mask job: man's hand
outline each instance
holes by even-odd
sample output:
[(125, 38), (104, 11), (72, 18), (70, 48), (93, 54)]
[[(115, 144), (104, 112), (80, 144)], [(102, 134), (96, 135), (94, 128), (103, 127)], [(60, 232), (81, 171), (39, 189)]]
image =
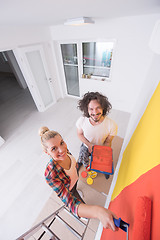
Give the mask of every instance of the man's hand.
[(79, 139), (86, 145), (87, 145), (89, 153), (91, 153), (92, 152), (93, 144), (90, 143), (84, 136), (84, 134), (82, 130), (81, 129), (77, 129), (77, 134)]
[(91, 153), (94, 145), (90, 143), (89, 145), (88, 143), (88, 149), (89, 153)]
[(112, 141), (114, 137), (114, 136), (109, 135), (105, 140), (103, 145), (110, 147), (111, 147)]

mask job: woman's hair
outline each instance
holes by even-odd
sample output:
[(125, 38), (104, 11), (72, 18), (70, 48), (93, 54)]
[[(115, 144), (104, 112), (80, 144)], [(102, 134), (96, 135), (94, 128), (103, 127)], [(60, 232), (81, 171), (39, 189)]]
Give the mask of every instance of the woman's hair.
[(111, 103), (109, 102), (107, 97), (103, 95), (98, 92), (89, 92), (85, 94), (84, 94), (83, 98), (80, 100), (79, 100), (78, 104), (78, 108), (82, 111), (84, 116), (89, 118), (90, 117), (88, 113), (88, 104), (89, 104), (91, 100), (97, 100), (101, 106), (103, 110), (103, 116), (107, 115), (111, 109), (112, 107)]
[(61, 135), (59, 133), (55, 131), (50, 131), (47, 127), (43, 126), (45, 127), (41, 127), (39, 130), (39, 132), (38, 132), (41, 137), (41, 144), (44, 151), (48, 150), (47, 149), (47, 147), (46, 143), (49, 139), (53, 138), (57, 135)]

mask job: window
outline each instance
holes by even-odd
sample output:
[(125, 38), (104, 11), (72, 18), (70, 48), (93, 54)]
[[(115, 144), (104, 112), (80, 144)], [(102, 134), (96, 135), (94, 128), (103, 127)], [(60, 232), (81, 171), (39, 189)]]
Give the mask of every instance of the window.
[(82, 43), (83, 59), (83, 77), (87, 77), (86, 76), (89, 78), (93, 76), (98, 76), (105, 79), (107, 78), (107, 80), (110, 76), (112, 61), (113, 48), (114, 42), (84, 42), (86, 43)]
[(66, 84), (67, 88), (67, 93), (70, 95), (79, 96), (79, 82), (78, 67), (77, 50), (77, 44), (61, 44), (61, 49), (63, 61), (63, 63), (65, 75)]

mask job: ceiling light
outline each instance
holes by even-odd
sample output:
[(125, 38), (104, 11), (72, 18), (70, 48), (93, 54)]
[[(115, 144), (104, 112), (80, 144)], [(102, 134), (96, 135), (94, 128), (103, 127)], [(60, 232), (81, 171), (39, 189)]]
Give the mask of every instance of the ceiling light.
[(81, 17), (79, 18), (69, 19), (64, 22), (64, 25), (71, 25), (75, 26), (79, 25), (92, 24), (95, 22), (90, 18), (88, 17)]

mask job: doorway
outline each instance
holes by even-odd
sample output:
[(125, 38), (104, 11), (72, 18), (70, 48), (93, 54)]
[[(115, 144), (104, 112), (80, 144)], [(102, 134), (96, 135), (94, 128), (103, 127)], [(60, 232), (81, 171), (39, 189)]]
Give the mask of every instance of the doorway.
[(26, 80), (27, 85), (30, 91), (38, 110), (38, 111), (43, 112), (45, 111), (53, 105), (56, 101), (54, 90), (54, 83), (51, 76), (48, 66), (46, 55), (48, 55), (47, 51), (44, 50), (44, 48), (43, 44), (37, 44), (39, 45), (35, 45), (23, 47), (19, 48), (19, 51), (14, 51), (15, 56), (18, 62), (21, 67), (23, 73)]
[(33, 111), (37, 111), (37, 109), (35, 105), (32, 97), (25, 81), (22, 73), (20, 69), (12, 51), (6, 51), (4, 52), (0, 52), (0, 136), (5, 140), (9, 139), (10, 136), (14, 133), (16, 128), (23, 122), (29, 113)]

